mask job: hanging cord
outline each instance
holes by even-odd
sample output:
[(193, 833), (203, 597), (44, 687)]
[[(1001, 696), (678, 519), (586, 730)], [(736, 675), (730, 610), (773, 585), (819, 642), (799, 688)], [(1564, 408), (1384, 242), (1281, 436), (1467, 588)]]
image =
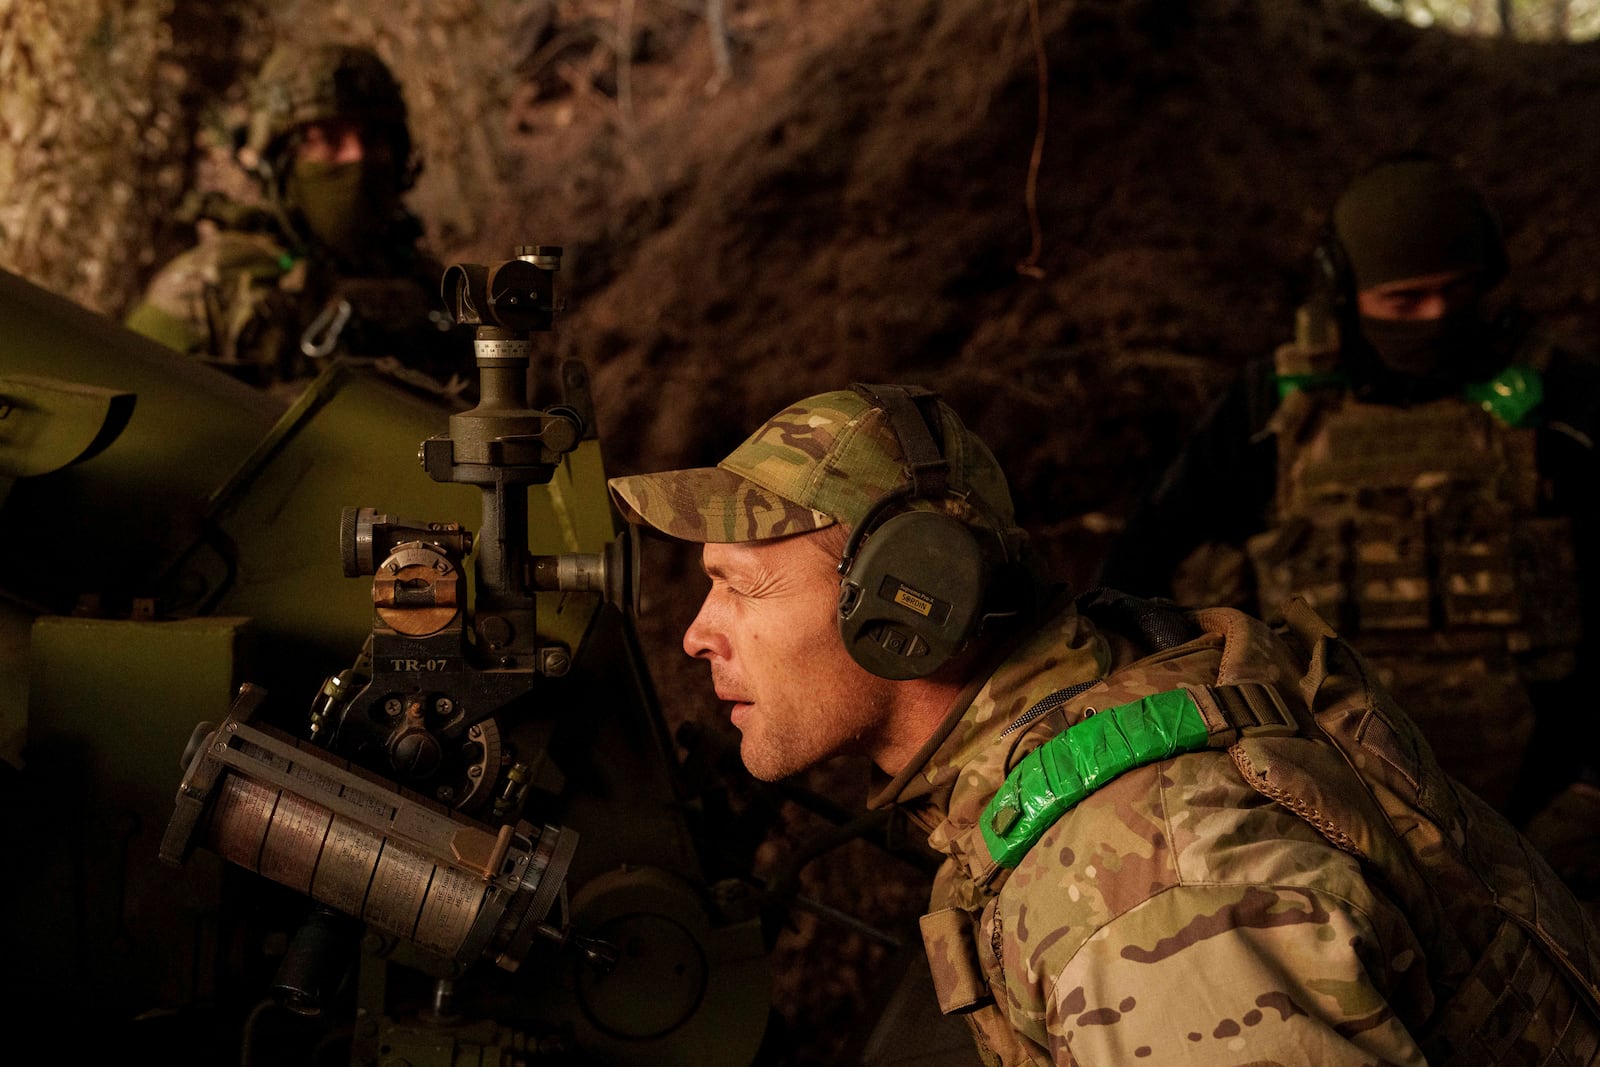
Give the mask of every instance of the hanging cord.
[(1031, 247), (1028, 257), (1016, 266), (1018, 273), (1037, 279), (1044, 278), (1044, 270), (1037, 264), (1042, 251), (1042, 231), (1039, 219), (1037, 199), (1037, 185), (1047, 127), (1049, 74), (1038, 0), (1030, 0), (1030, 20), (1035, 51), (1038, 104), (1035, 135), (1025, 187), (1025, 197), (1031, 233)]

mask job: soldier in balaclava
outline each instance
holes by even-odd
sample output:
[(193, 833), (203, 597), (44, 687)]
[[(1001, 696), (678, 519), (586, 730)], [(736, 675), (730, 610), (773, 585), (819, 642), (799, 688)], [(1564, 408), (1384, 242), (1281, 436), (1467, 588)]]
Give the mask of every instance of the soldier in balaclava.
[(1593, 361), (1562, 345), (1515, 307), (1491, 301), (1507, 270), (1500, 230), (1484, 198), (1456, 167), (1429, 155), (1387, 158), (1355, 177), (1338, 198), (1313, 261), (1316, 284), (1298, 313), (1297, 338), (1250, 366), (1210, 412), (1133, 516), (1101, 567), (1099, 582), (1134, 593), (1168, 595), (1187, 603), (1222, 600), (1272, 618), (1289, 595), (1302, 596), (1368, 655), (1433, 741), (1445, 769), (1522, 824), (1563, 786), (1579, 777), (1595, 731), (1574, 690), (1573, 672), (1600, 624), (1593, 562), (1596, 408), (1600, 393)]
[(249, 90), (250, 116), (237, 159), (257, 179), (264, 202), (245, 206), (215, 195), (196, 198), (194, 216), (211, 224), (202, 242), (161, 269), (125, 321), (135, 330), (262, 386), (294, 389), (336, 355), (368, 358), (413, 385), (453, 397), (464, 391), (471, 366), (470, 341), (451, 330), (438, 295), (442, 267), (421, 249), (422, 225), (402, 202), (418, 173), (401, 88), (384, 62), (369, 48), (345, 44), (280, 47), (269, 56)]
[(1457, 393), (1465, 385), (1491, 377), (1507, 362), (1518, 339), (1501, 324), (1485, 322), (1484, 299), (1506, 274), (1499, 229), (1481, 195), (1453, 168), (1433, 158), (1406, 158), (1374, 168), (1351, 183), (1334, 206), (1331, 231), (1317, 251), (1321, 298), (1330, 302), (1340, 334), (1348, 338), (1340, 360), (1353, 388), (1365, 398), (1394, 403), (1412, 403)]

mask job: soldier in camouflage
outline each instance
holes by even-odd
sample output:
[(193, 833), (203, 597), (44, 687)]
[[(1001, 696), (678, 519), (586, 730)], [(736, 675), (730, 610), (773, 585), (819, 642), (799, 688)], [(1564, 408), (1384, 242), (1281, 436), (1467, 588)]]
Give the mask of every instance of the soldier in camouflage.
[[(870, 804), (900, 806), (944, 856), (921, 927), (941, 1010), (967, 1019), (985, 1064), (1475, 1064), (1600, 1063), (1600, 936), (1569, 891), (1504, 818), (1442, 772), (1427, 743), (1360, 656), (1299, 599), (1276, 629), (1231, 607), (1190, 610), (1100, 590), (1073, 599), (1039, 570), (995, 459), (949, 406), (924, 390), (860, 386), (807, 398), (777, 413), (716, 467), (614, 478), (608, 484), (624, 517), (674, 538), (700, 543), (711, 590), (684, 636), (684, 651), (707, 662), (718, 697), (729, 703), (746, 767), (760, 779), (780, 779), (841, 753), (868, 756), (882, 776)], [(978, 621), (964, 640), (924, 670), (897, 671), (895, 657), (926, 654), (918, 626), (959, 610), (965, 591), (943, 587), (900, 521), (927, 512), (967, 530), (991, 559), (980, 583)], [(909, 606), (912, 633), (886, 659), (855, 644), (856, 576), (880, 539), (884, 599)], [(905, 403), (914, 402), (938, 456), (906, 440)], [(936, 587), (913, 590), (900, 575), (922, 568)]]
[(1489, 302), (1507, 270), (1500, 234), (1483, 196), (1459, 170), (1434, 157), (1411, 154), (1381, 161), (1356, 177), (1339, 197), (1314, 259), (1317, 285), (1299, 315), (1296, 339), (1251, 365), (1208, 415), (1114, 543), (1097, 579), (1111, 587), (1193, 603), (1230, 603), (1269, 617), (1290, 594), (1301, 594), (1365, 651), (1430, 738), (1447, 770), (1522, 826), (1567, 783), (1580, 782), (1599, 738), (1573, 674), (1600, 632), (1600, 579), (1588, 548), (1596, 536), (1594, 440), (1600, 431), (1600, 364), (1511, 307)]
[(363, 359), (418, 389), (453, 398), (467, 391), (473, 365), (469, 338), (453, 330), (438, 293), (443, 267), (420, 249), (422, 226), (401, 200), (421, 169), (412, 147), (403, 95), (387, 65), (369, 48), (343, 44), (280, 47), (267, 59), (250, 89), (251, 116), (237, 157), (261, 185), (263, 204), (246, 206), (217, 195), (194, 197), (192, 215), (201, 226), (201, 242), (159, 270), (125, 320), (130, 328), (260, 386), (294, 392), (336, 356)]

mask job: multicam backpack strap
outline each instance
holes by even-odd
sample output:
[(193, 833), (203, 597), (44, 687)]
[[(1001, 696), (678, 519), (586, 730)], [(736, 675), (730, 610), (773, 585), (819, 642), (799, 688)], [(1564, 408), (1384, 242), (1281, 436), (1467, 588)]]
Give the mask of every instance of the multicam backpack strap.
[[(1081, 720), (1064, 727), (1015, 762), (969, 837), (981, 836), (982, 848), (959, 847), (959, 855), (988, 858), (988, 864), (968, 862), (976, 884), (985, 893), (997, 892), (1000, 872), (1014, 867), (1052, 824), (1081, 800), (1122, 773), (1187, 751), (1228, 748), (1244, 735), (1293, 733), (1298, 728), (1284, 701), (1262, 675), (1202, 684), (1203, 674), (1191, 674), (1192, 684), (1143, 695), (1111, 707), (1081, 709)], [(1195, 616), (1168, 600), (1139, 598), (1110, 588), (1095, 588), (1077, 598), (1077, 608), (1103, 628), (1121, 633), (1149, 652), (1162, 653), (1185, 644), (1201, 634)], [(1093, 689), (1124, 677), (1138, 677), (1144, 662), (1134, 661), (1105, 679), (1082, 682), (1045, 696), (1012, 722), (1001, 736), (1017, 732)]]
[(1032, 750), (1014, 767), (986, 808), (979, 825), (994, 864), (1013, 869), (1051, 826), (1085, 797), (1126, 771), (1182, 753), (1208, 748), (1226, 749), (1242, 738), (1259, 734), (1285, 735), (1295, 733), (1298, 727), (1274, 687), (1259, 682), (1209, 686), (1186, 686), (1154, 694), (1092, 714)]
[[(1600, 1062), (1600, 933), (1550, 867), (1505, 820), (1443, 773), (1428, 744), (1358, 654), (1301, 599), (1286, 604), (1276, 639), (1261, 620), (1220, 608), (1192, 615), (1207, 632), (1224, 634), (1222, 665), (1213, 686), (1188, 685), (1091, 716), (1024, 757), (974, 829), (1000, 842), (987, 872), (947, 865), (934, 889), (935, 912), (923, 918), (923, 932), (940, 1004), (947, 1013), (970, 1012), (998, 1025), (1002, 1021), (986, 983), (974, 919), (1005, 883), (1010, 870), (1000, 861), (1038, 839), (1032, 828), (1060, 817), (1074, 791), (1132, 767), (1195, 748), (1226, 748), (1249, 785), (1302, 817), (1331, 843), (1357, 857), (1402, 909), (1428, 951), (1427, 970), (1440, 1001), (1431, 1016), (1414, 1024), (1430, 1063), (1461, 1067)], [(1032, 1063), (1025, 1046), (995, 1062)]]
[[(1432, 1064), (1600, 1063), (1600, 936), (1576, 899), (1532, 846), (1475, 794), (1446, 777), (1415, 724), (1396, 707), (1365, 661), (1301, 600), (1284, 607), (1285, 635), (1306, 652), (1300, 695), (1327, 744), (1272, 737), (1246, 738), (1231, 750), (1248, 783), (1283, 803), (1318, 815), (1307, 821), (1374, 868), (1429, 947), (1428, 971), (1442, 1001), (1419, 1036)], [(1313, 758), (1319, 750), (1334, 758), (1321, 765)]]

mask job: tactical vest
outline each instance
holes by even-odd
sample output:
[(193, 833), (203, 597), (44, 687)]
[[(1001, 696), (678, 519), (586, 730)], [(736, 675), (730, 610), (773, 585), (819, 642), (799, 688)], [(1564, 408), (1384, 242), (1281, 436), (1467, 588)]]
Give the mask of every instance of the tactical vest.
[[(1498, 807), (1511, 791), (1534, 721), (1527, 683), (1561, 678), (1572, 672), (1579, 619), (1573, 534), (1568, 519), (1538, 515), (1540, 486), (1533, 428), (1508, 425), (1484, 406), (1454, 397), (1406, 408), (1358, 402), (1342, 388), (1313, 383), (1313, 388), (1289, 388), (1267, 427), (1277, 441), (1279, 475), (1271, 526), (1245, 544), (1254, 569), (1260, 614), (1298, 594), (1360, 647), (1431, 741), (1447, 771)], [(1304, 382), (1303, 368), (1286, 366), (1280, 349), (1280, 382)]]
[[(1230, 609), (1205, 609), (1188, 616), (1202, 630), (1225, 638), (1220, 675), (1215, 657), (1181, 656), (1181, 647), (1162, 654), (1161, 669), (1194, 712), (1199, 726), (1171, 733), (1166, 752), (1148, 749), (1119, 765), (1117, 758), (1076, 770), (1092, 790), (1127, 768), (1197, 748), (1226, 749), (1249, 786), (1302, 818), (1334, 846), (1355, 856), (1401, 908), (1424, 946), (1435, 1007), (1428, 1019), (1406, 1021), (1431, 1064), (1455, 1067), (1600, 1063), (1600, 934), (1553, 871), (1505, 820), (1445, 776), (1420, 732), (1378, 681), (1370, 664), (1297, 597), (1282, 610), (1284, 623), (1269, 635), (1265, 623)], [(1104, 730), (1097, 714), (1032, 747), (1020, 740), (1007, 779), (976, 825), (955, 843), (955, 880), (935, 889), (948, 905), (923, 917), (922, 924), (942, 1011), (967, 1014), (991, 1065), (1050, 1063), (1048, 1052), (1010, 1027), (989, 986), (1002, 977), (985, 969), (977, 942), (994, 938), (996, 907), (1012, 867), (1066, 806), (1039, 799), (1065, 795), (1086, 783), (1051, 780), (1043, 791), (1027, 777), (1045, 773), (1049, 746), (1069, 742), (1073, 731)], [(1058, 702), (1067, 715), (1129, 689), (1118, 677), (1150, 677), (1139, 660)], [(966, 956), (952, 955), (952, 945), (966, 945)]]
[(436, 277), (411, 276), (345, 277), (288, 251), (275, 233), (222, 230), (165, 266), (152, 281), (141, 304), (129, 313), (127, 325), (257, 386), (300, 383), (316, 376), (334, 354), (378, 361), (379, 369), (427, 392), (458, 396), (466, 390), (473, 360), (467, 335), (453, 332), (439, 300)]

